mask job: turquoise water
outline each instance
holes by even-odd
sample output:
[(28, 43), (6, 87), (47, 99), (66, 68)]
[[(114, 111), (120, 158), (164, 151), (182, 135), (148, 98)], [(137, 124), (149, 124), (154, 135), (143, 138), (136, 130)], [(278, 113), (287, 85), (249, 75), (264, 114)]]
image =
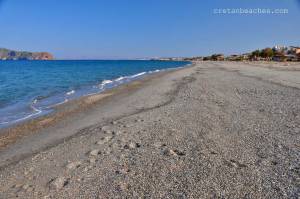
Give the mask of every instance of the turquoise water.
[(188, 62), (156, 61), (101, 61), (96, 61), (0, 61), (0, 128), (35, 117), (46, 114), (52, 111), (54, 107), (60, 104), (79, 97), (95, 93), (98, 93), (110, 88), (120, 85), (142, 77), (150, 73), (156, 72), (167, 69), (181, 67), (188, 64)]

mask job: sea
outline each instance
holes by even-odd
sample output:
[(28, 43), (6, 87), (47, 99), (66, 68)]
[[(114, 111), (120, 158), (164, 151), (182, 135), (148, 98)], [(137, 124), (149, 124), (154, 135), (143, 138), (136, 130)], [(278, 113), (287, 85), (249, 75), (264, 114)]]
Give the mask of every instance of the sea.
[(159, 61), (137, 60), (56, 60), (54, 61), (0, 61), (0, 128), (5, 128), (17, 123), (51, 113), (56, 106), (84, 96), (100, 93), (106, 90), (144, 77), (144, 76), (166, 70), (170, 70), (188, 65), (191, 62), (177, 61)]

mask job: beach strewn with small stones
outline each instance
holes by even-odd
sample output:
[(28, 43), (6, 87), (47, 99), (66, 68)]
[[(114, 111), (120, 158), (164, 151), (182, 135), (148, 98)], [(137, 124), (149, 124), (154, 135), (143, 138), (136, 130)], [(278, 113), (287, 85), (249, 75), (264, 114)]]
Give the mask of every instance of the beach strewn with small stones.
[(130, 85), (91, 107), (24, 138), (0, 151), (0, 198), (300, 198), (300, 67), (293, 66), (293, 70), (275, 67), (265, 63), (199, 62), (192, 66), (155, 75)]

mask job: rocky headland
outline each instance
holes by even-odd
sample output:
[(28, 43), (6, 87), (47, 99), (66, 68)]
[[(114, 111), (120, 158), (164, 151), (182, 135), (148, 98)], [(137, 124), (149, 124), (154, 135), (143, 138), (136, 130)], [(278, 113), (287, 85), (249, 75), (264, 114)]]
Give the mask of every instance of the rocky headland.
[(17, 51), (4, 48), (0, 48), (0, 60), (53, 60), (54, 58), (55, 57), (51, 54), (47, 52), (35, 52), (21, 51)]

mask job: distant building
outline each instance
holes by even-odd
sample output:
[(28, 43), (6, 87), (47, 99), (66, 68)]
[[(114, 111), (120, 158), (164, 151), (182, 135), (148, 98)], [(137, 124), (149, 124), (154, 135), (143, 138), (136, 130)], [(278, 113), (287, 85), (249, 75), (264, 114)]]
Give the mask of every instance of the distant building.
[(251, 54), (249, 53), (245, 53), (247, 54), (242, 54), (242, 57), (243, 61), (249, 61), (251, 57)]
[(197, 57), (191, 57), (185, 58), (182, 60), (187, 61), (203, 61), (203, 57), (199, 57), (201, 56)]
[(203, 57), (203, 61), (208, 61), (212, 60), (211, 56), (205, 56), (207, 57)]
[(231, 61), (246, 61), (250, 60), (250, 54), (245, 54), (241, 55), (231, 55), (226, 58), (226, 60)]
[(289, 60), (288, 59), (288, 58), (286, 54), (282, 52), (276, 52), (272, 58), (273, 61), (281, 62)]
[(173, 59), (169, 58), (153, 58), (155, 59), (151, 59), (153, 60), (166, 61), (171, 61)]
[(225, 60), (225, 56), (222, 54), (215, 54), (211, 56), (211, 60), (216, 61), (224, 61)]
[(226, 58), (228, 61), (235, 61), (235, 60), (238, 55), (231, 55)]
[[(286, 55), (286, 60), (289, 61), (295, 62), (299, 61), (299, 59), (300, 57), (296, 55)], [(300, 54), (299, 53), (299, 55), (300, 55)]]
[(291, 46), (290, 49), (292, 53), (293, 51), (293, 54), (298, 55), (300, 54), (300, 47)]
[(203, 57), (195, 57), (194, 60), (197, 61), (203, 61)]
[(152, 58), (151, 60), (168, 61), (182, 61), (185, 59), (181, 57), (164, 57), (166, 58), (162, 57), (164, 58)]
[(285, 61), (300, 61), (300, 47), (290, 46), (292, 47), (280, 46), (275, 46), (272, 48), (267, 48), (260, 50), (256, 50), (250, 53), (238, 54), (234, 54), (226, 57), (222, 54), (214, 54), (210, 56), (206, 56), (188, 57), (183, 58), (179, 57), (167, 58), (157, 58), (153, 60), (179, 61), (183, 61), (181, 60), (188, 61), (235, 61), (276, 61), (280, 62)]

